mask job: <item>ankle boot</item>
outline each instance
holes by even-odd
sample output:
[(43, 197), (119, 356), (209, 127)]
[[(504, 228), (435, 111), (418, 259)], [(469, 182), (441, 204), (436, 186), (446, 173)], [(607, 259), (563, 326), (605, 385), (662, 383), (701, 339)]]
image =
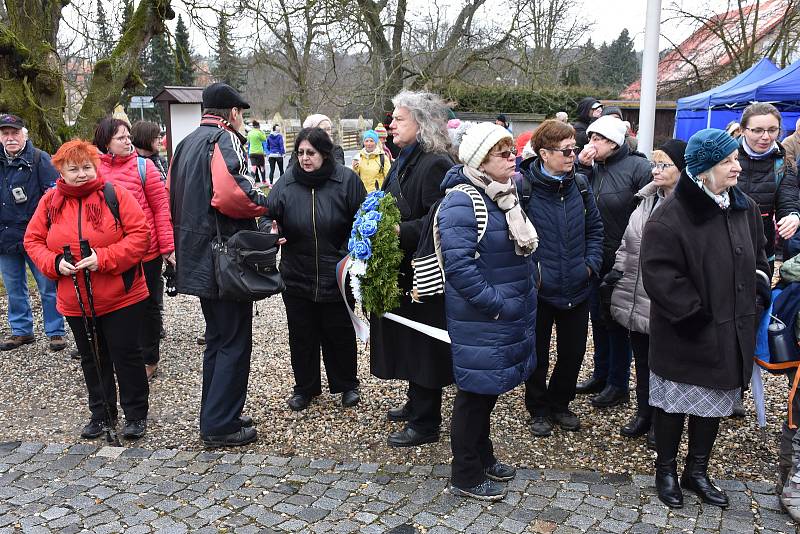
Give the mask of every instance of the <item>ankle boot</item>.
[(666, 505), (671, 508), (681, 508), (683, 504), (683, 495), (678, 480), (676, 459), (683, 429), (684, 418), (683, 414), (668, 414), (660, 409), (654, 409), (652, 425), (655, 431), (657, 458), (655, 464), (656, 471), (655, 482), (658, 497)]
[(719, 418), (704, 418), (690, 415), (688, 428), (689, 432), (688, 454), (686, 460), (686, 464), (681, 479), (682, 487), (697, 494), (703, 502), (724, 508), (728, 506), (729, 502), (726, 494), (712, 482), (707, 473), (711, 453), (716, 437), (719, 425)]

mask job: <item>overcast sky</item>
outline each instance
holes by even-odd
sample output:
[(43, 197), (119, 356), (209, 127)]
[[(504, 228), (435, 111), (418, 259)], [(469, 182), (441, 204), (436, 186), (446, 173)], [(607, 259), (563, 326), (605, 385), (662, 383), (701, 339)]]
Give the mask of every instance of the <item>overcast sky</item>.
[[(647, 0), (583, 0), (581, 12), (586, 19), (594, 22), (594, 29), (586, 37), (590, 36), (596, 45), (615, 40), (626, 27), (634, 40), (636, 50), (642, 50), (644, 46), (644, 32), (646, 16)], [(724, 10), (729, 3), (729, 0), (661, 0), (662, 8), (662, 20), (661, 33), (668, 36), (674, 43), (679, 43), (691, 34), (693, 27), (687, 24), (679, 25), (674, 22), (665, 20), (670, 16), (668, 9), (675, 1), (688, 11), (704, 13), (710, 7), (716, 7), (718, 12)], [(197, 29), (191, 28), (191, 36), (194, 50), (202, 54), (210, 54), (211, 44), (205, 42), (205, 37)], [(428, 0), (410, 0), (411, 11), (425, 4)], [(454, 6), (460, 5), (460, 0), (440, 0), (440, 5), (450, 4)], [(660, 50), (670, 47), (668, 40), (662, 37), (660, 41)], [(178, 12), (182, 12), (182, 6), (179, 2), (176, 6)], [(174, 21), (169, 25), (174, 29)], [(458, 12), (453, 8), (452, 13)]]

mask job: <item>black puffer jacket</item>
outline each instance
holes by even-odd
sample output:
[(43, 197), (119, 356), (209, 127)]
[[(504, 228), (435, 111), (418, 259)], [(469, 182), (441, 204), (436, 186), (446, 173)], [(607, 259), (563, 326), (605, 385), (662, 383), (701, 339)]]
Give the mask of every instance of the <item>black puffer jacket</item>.
[(244, 138), (222, 119), (212, 115), (204, 115), (201, 121), (201, 125), (178, 144), (173, 157), (168, 180), (176, 259), (176, 287), (178, 292), (216, 300), (220, 294), (216, 282), (211, 247), (212, 240), (216, 235), (215, 214), (218, 219), (221, 235), (226, 239), (240, 230), (257, 230), (255, 217), (265, 215), (266, 198), (245, 174), (246, 166), (243, 148)]
[[(775, 235), (775, 226), (771, 220), (774, 214), (776, 222), (793, 212), (800, 214), (800, 193), (795, 172), (785, 159), (785, 150), (779, 143), (778, 148), (771, 156), (764, 159), (752, 159), (740, 144), (738, 160), (742, 168), (737, 185), (739, 189), (755, 200), (763, 217), (764, 230), (767, 241), (767, 256), (771, 257), (774, 251)], [(778, 185), (776, 178), (776, 169), (782, 177)]]
[(600, 101), (591, 97), (586, 97), (580, 101), (577, 107), (578, 119), (571, 125), (574, 127), (575, 131), (576, 146), (582, 150), (584, 145), (588, 143), (588, 137), (585, 131), (594, 119), (591, 116), (592, 106)]
[(317, 302), (335, 302), (342, 299), (336, 280), (336, 265), (347, 253), (347, 244), (355, 215), (366, 195), (366, 191), (360, 179), (352, 170), (337, 163), (332, 163), (330, 176), (318, 187), (309, 187), (297, 181), (298, 165), (290, 167), (273, 188), (267, 199), (268, 214), (259, 221), (260, 228), (266, 232), (274, 219), (277, 223), (281, 233), (288, 240), (281, 250), (280, 271), (285, 284), (287, 294)]
[(599, 274), (603, 277), (614, 265), (616, 252), (619, 247), (631, 214), (636, 206), (635, 196), (652, 178), (649, 162), (643, 154), (636, 152), (631, 152), (627, 144), (623, 144), (603, 162), (596, 162), (590, 167), (578, 165), (579, 170), (589, 177), (595, 199), (602, 219), (604, 232), (603, 251), (603, 265)]

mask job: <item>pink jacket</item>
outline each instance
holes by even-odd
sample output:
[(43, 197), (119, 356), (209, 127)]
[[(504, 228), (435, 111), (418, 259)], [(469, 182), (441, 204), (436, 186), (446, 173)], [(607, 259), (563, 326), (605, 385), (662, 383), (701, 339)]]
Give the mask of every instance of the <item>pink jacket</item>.
[(154, 259), (161, 254), (168, 254), (174, 251), (174, 242), (168, 195), (158, 170), (152, 162), (146, 159), (146, 179), (143, 187), (137, 164), (137, 155), (135, 152), (127, 156), (117, 156), (109, 153), (101, 155), (100, 175), (106, 180), (123, 187), (133, 195), (143, 210), (151, 232), (150, 246), (142, 261), (146, 262)]

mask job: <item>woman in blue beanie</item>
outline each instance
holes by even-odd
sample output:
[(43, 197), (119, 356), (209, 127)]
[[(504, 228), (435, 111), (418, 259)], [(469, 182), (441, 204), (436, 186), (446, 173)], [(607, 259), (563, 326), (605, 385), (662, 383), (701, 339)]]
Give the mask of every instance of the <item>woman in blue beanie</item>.
[[(728, 497), (708, 478), (707, 469), (721, 418), (731, 415), (735, 403), (748, 383), (752, 370), (756, 323), (770, 297), (770, 271), (765, 252), (765, 238), (759, 208), (736, 185), (741, 169), (738, 159), (738, 143), (723, 130), (705, 128), (689, 139), (685, 154), (686, 166), (673, 193), (653, 214), (644, 229), (641, 252), (644, 287), (650, 298), (650, 405), (654, 407), (653, 420), (657, 451), (655, 483), (659, 499), (668, 506), (679, 509), (683, 504), (682, 488), (695, 492), (703, 502), (722, 507), (728, 507)], [(679, 485), (677, 473), (677, 455), (687, 414), (688, 418), (688, 455)]]
[(380, 189), (388, 172), (391, 162), (380, 145), (378, 134), (373, 130), (364, 131), (363, 138), (363, 147), (353, 159), (352, 164), (352, 168), (359, 176), (367, 191), (370, 192)]

